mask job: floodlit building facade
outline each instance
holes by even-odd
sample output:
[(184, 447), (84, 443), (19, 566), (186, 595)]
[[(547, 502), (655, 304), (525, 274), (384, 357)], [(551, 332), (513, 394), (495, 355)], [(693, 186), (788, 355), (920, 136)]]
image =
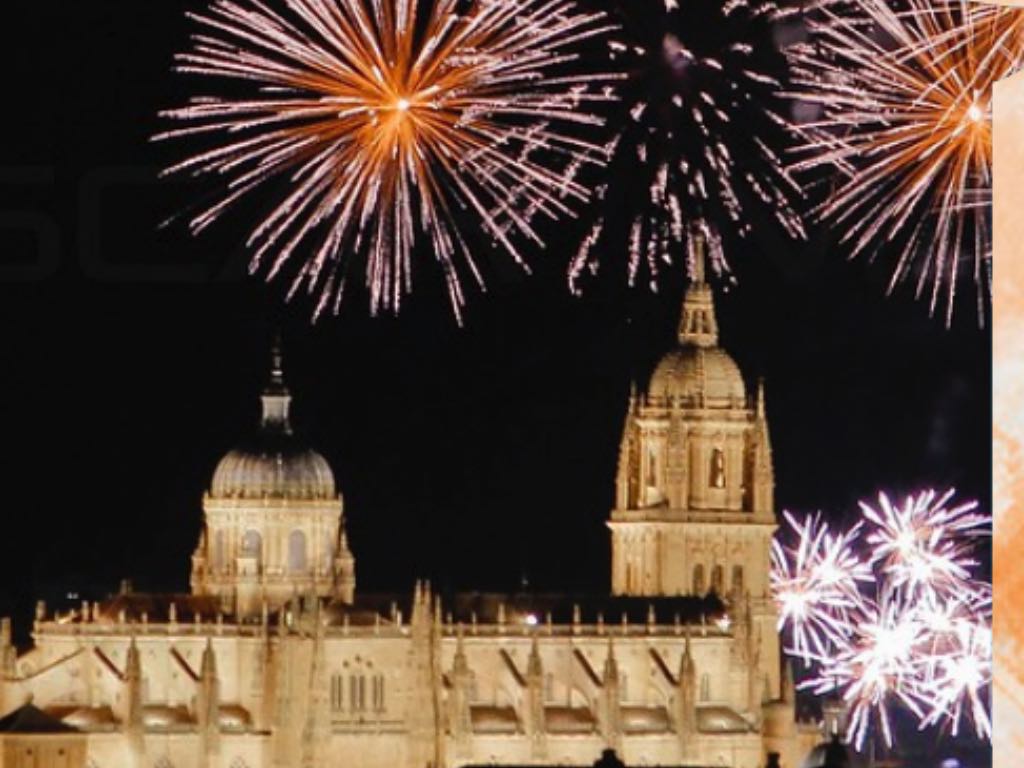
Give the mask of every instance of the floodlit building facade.
[[(763, 387), (750, 394), (735, 363), (719, 346), (711, 288), (699, 280), (686, 293), (677, 346), (661, 361), (644, 393), (631, 397), (623, 438), (615, 507), (611, 513), (612, 585), (608, 596), (464, 594), (443, 602), (423, 583), (401, 598), (361, 595), (356, 587), (356, 562), (347, 541), (342, 500), (328, 462), (294, 435), (280, 354), (275, 352), (258, 434), (221, 460), (203, 502), (205, 525), (193, 559), (190, 595), (121, 594), (58, 616), (38, 608), (31, 651), (15, 653), (8, 621), (0, 627), (0, 715), (12, 713), (9, 723), (46, 720), (55, 732), (34, 740), (0, 733), (4, 766), (116, 768), (441, 768), (468, 765), (591, 765), (610, 747), (629, 765), (761, 767), (777, 752), (784, 768), (796, 768), (821, 737), (818, 727), (797, 722), (792, 682), (783, 669), (768, 582), (769, 545), (775, 526), (772, 464)], [(68, 745), (27, 755), (35, 743)]]

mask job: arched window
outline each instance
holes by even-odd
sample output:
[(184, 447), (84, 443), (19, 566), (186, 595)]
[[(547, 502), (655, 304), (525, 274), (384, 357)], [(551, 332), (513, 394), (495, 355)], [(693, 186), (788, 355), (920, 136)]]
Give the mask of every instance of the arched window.
[(226, 565), (226, 533), (222, 530), (217, 530), (214, 536), (214, 541), (213, 564), (215, 571), (219, 572), (224, 570)]
[(658, 487), (658, 459), (656, 450), (653, 445), (648, 447), (646, 485), (651, 488)]
[(712, 570), (711, 591), (718, 595), (722, 595), (724, 584), (724, 568), (720, 565), (715, 565)]
[(302, 531), (291, 531), (289, 538), (288, 560), (289, 570), (292, 573), (304, 573), (307, 569), (307, 557), (306, 536)]
[(373, 710), (378, 713), (385, 711), (385, 679), (383, 674), (376, 674), (373, 679)]
[(349, 707), (351, 712), (356, 713), (366, 712), (366, 675), (358, 674), (349, 675)]
[(706, 590), (705, 585), (705, 576), (704, 567), (701, 563), (694, 566), (693, 573), (693, 594), (699, 596), (704, 594)]
[(339, 674), (334, 674), (331, 678), (330, 698), (332, 711), (339, 712), (344, 711), (344, 705), (343, 676)]
[(255, 558), (257, 562), (257, 567), (262, 566), (262, 537), (260, 533), (254, 530), (249, 530), (243, 535), (242, 546), (242, 557)]
[(700, 682), (700, 701), (705, 702), (710, 701), (711, 697), (710, 678), (708, 674), (702, 674)]
[(726, 469), (724, 452), (719, 448), (715, 448), (712, 453), (709, 478), (709, 486), (713, 488), (720, 489), (726, 487)]
[(734, 565), (732, 569), (732, 592), (742, 593), (744, 589), (744, 573), (743, 566), (739, 565)]

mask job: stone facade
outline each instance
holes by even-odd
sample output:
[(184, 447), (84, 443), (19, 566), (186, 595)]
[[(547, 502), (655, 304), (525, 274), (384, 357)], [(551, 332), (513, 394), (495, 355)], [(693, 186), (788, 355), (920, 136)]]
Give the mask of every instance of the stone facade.
[(665, 358), (645, 395), (632, 398), (625, 432), (616, 506), (609, 521), (613, 540), (612, 595), (594, 598), (553, 595), (455, 595), (442, 600), (424, 583), (402, 597), (356, 594), (354, 560), (346, 542), (341, 500), (326, 461), (294, 439), (288, 417), (290, 399), (276, 353), (258, 437), (222, 460), (204, 502), (205, 527), (194, 558), (191, 595), (122, 594), (61, 616), (38, 609), (31, 651), (15, 654), (7, 622), (0, 633), (0, 713), (32, 703), (80, 733), (87, 768), (435, 768), (493, 764), (590, 766), (610, 747), (630, 765), (763, 767), (773, 751), (791, 768), (820, 740), (820, 730), (796, 720), (792, 683), (783, 670), (767, 583), (767, 552), (774, 525), (772, 475), (763, 390), (751, 400), (732, 361), (719, 349), (710, 289), (699, 282), (687, 292), (679, 347)]
[(621, 448), (615, 507), (609, 523), (612, 534), (612, 590), (617, 595), (701, 595), (711, 591), (750, 612), (753, 654), (749, 659), (764, 675), (768, 699), (781, 697), (777, 617), (769, 593), (768, 577), (771, 540), (777, 527), (774, 509), (774, 479), (763, 383), (758, 386), (756, 397), (750, 398), (737, 365), (720, 347), (711, 288), (699, 279), (686, 293), (676, 347), (660, 361), (645, 392), (631, 396)]

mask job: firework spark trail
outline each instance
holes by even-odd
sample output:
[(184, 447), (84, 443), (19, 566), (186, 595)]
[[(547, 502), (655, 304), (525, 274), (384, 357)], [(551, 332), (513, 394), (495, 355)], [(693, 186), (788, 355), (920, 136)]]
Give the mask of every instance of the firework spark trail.
[(779, 630), (789, 629), (793, 642), (792, 654), (805, 658), (818, 658), (827, 653), (829, 647), (844, 640), (851, 615), (859, 614), (863, 606), (858, 582), (871, 579), (869, 566), (860, 560), (852, 547), (859, 534), (859, 527), (839, 535), (830, 533), (820, 514), (807, 517), (802, 523), (786, 512), (785, 518), (797, 536), (797, 545), (788, 550), (777, 539), (772, 542), (770, 579), (779, 609)]
[(823, 658), (819, 674), (803, 685), (819, 695), (838, 690), (851, 709), (847, 738), (859, 750), (862, 746), (867, 732), (876, 716), (886, 743), (891, 745), (893, 741), (889, 713), (889, 708), (895, 698), (919, 718), (925, 717), (926, 700), (918, 682), (927, 661), (918, 651), (926, 637), (927, 627), (913, 611), (907, 611), (896, 592), (887, 592), (879, 602), (866, 602), (862, 614), (848, 626), (849, 638), (838, 645), (834, 653)]
[(777, 153), (789, 140), (789, 102), (779, 94), (787, 78), (787, 62), (773, 36), (789, 14), (773, 1), (721, 0), (619, 0), (612, 15), (622, 22), (623, 36), (609, 44), (612, 60), (632, 73), (623, 90), (621, 129), (607, 147), (609, 184), (600, 189), (594, 208), (594, 220), (569, 268), (569, 285), (579, 295), (585, 277), (599, 271), (601, 254), (626, 252), (629, 285), (644, 278), (655, 291), (661, 268), (680, 262), (692, 271), (698, 239), (705, 242), (713, 270), (720, 275), (730, 271), (723, 242), (751, 234), (754, 219), (768, 212), (793, 239), (805, 237), (802, 220), (793, 203), (803, 194)]
[(895, 587), (903, 589), (911, 595), (917, 595), (924, 591), (935, 591), (946, 597), (955, 598), (970, 579), (970, 569), (978, 564), (971, 556), (973, 538), (987, 534), (989, 519), (976, 512), (977, 502), (970, 502), (948, 506), (955, 493), (951, 490), (940, 497), (933, 490), (907, 497), (902, 506), (894, 505), (884, 493), (878, 496), (878, 510), (862, 501), (860, 505), (864, 518), (873, 524), (873, 530), (865, 539), (872, 549), (872, 562), (880, 564)]
[[(543, 244), (532, 219), (569, 217), (591, 194), (572, 175), (583, 165), (601, 163), (601, 152), (582, 135), (603, 121), (589, 110), (594, 103), (615, 99), (608, 87), (615, 77), (576, 67), (579, 46), (610, 31), (602, 13), (579, 13), (571, 0), (476, 0), (469, 13), (457, 14), (458, 0), (284, 0), (278, 10), (259, 0), (214, 0), (205, 13), (191, 15), (198, 27), (191, 51), (178, 57), (177, 71), (229, 84), (250, 95), (201, 97), (162, 116), (186, 124), (155, 139), (208, 139), (214, 144), (166, 171), (214, 177), (226, 184), (222, 197), (191, 220), (192, 231), (201, 232), (239, 201), (273, 180), (287, 185), (283, 197), (254, 229), (248, 244), (254, 251), (250, 270), (266, 269), (269, 280), (298, 260), (290, 295), (301, 289), (318, 296), (316, 314), (339, 306), (349, 268), (357, 255), (365, 260), (372, 312), (399, 308), (402, 296), (411, 289), (414, 248), (423, 234), (446, 275), (451, 304), (458, 316), (463, 305), (462, 273), (468, 272), (482, 288), (481, 270), (469, 247), (487, 241), (526, 267), (519, 240)], [(463, 220), (472, 218), (480, 235), (472, 239)]]
[(802, 145), (794, 172), (833, 169), (840, 175), (826, 201), (815, 210), (819, 218), (839, 228), (852, 258), (865, 253), (875, 258), (883, 247), (896, 254), (889, 292), (917, 273), (915, 291), (919, 298), (927, 293), (932, 314), (944, 300), (946, 324), (951, 324), (963, 260), (968, 258), (978, 297), (979, 318), (984, 319), (985, 296), (990, 286), (991, 234), (990, 230), (992, 137), (990, 117), (993, 84), (1024, 64), (1024, 13), (1015, 9), (998, 9), (962, 0), (909, 0), (897, 7), (888, 0), (818, 0), (808, 18), (809, 41), (789, 47), (797, 99), (821, 108), (821, 118), (799, 127)]
[[(785, 518), (797, 542), (790, 546), (773, 541), (771, 583), (780, 615), (779, 626), (793, 638), (786, 650), (814, 670), (800, 686), (821, 695), (838, 691), (851, 710), (846, 739), (860, 749), (875, 722), (887, 744), (893, 744), (890, 710), (896, 704), (915, 714), (922, 729), (940, 724), (958, 733), (964, 720), (971, 720), (979, 738), (991, 737), (991, 723), (985, 693), (991, 683), (991, 586), (974, 578), (971, 550), (976, 540), (987, 533), (988, 518), (976, 512), (976, 503), (952, 503), (954, 492), (927, 491), (909, 496), (899, 506), (880, 493), (877, 508), (861, 502), (862, 520), (844, 534), (831, 534), (819, 515), (800, 520), (787, 513)], [(842, 585), (837, 593), (822, 585)]]
[(950, 722), (953, 736), (958, 735), (961, 721), (969, 717), (973, 722), (976, 735), (983, 739), (990, 739), (992, 734), (991, 718), (982, 692), (986, 690), (992, 680), (992, 632), (988, 624), (960, 620), (942, 638), (942, 652), (934, 654), (928, 679), (924, 686), (929, 697), (930, 710), (921, 721), (921, 727), (925, 728), (937, 723)]

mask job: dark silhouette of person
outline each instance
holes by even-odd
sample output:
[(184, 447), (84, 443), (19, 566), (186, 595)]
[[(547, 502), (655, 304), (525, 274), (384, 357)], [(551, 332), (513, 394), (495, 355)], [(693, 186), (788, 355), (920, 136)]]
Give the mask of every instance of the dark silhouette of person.
[(624, 763), (619, 759), (614, 750), (610, 749), (605, 749), (598, 761), (594, 764), (594, 768), (625, 768)]
[(848, 753), (845, 747), (840, 741), (838, 734), (833, 734), (832, 739), (825, 751), (825, 760), (823, 768), (850, 768), (850, 762)]

